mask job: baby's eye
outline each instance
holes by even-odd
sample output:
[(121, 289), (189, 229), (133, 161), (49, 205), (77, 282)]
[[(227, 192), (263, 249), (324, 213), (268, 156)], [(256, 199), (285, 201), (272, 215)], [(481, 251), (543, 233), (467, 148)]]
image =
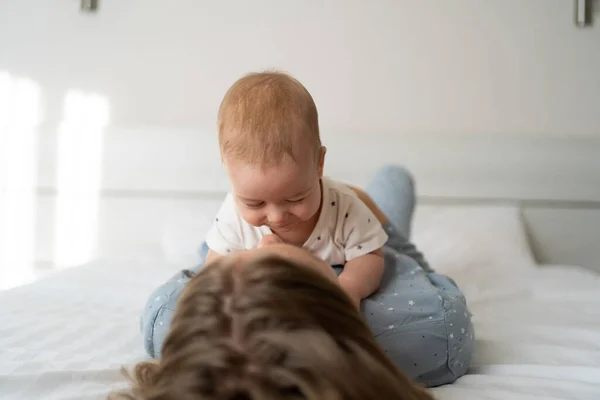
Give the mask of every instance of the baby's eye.
[(248, 208), (255, 209), (261, 208), (264, 204), (264, 202), (259, 202), (255, 203), (245, 203), (245, 204)]
[(286, 200), (290, 203), (299, 203), (303, 201), (304, 200), (306, 199), (304, 198), (299, 198), (301, 199)]

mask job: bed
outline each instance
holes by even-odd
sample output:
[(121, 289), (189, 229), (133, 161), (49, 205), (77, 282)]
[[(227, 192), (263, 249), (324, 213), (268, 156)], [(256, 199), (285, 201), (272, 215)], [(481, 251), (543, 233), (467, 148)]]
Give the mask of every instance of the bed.
[[(402, 160), (416, 175), (419, 200), (412, 236), (437, 271), (451, 275), (466, 293), (476, 331), (476, 350), (468, 374), (453, 384), (431, 390), (438, 400), (600, 399), (600, 281), (597, 245), (600, 229), (600, 141), (574, 138), (457, 136), (353, 137), (324, 135), (328, 150), (327, 173), (362, 186), (380, 164)], [(145, 358), (138, 323), (139, 313), (150, 292), (176, 271), (195, 262), (200, 239), (207, 229), (227, 187), (216, 151), (197, 156), (198, 148), (216, 148), (214, 135), (203, 135), (193, 130), (117, 129), (105, 133), (103, 177), (99, 194), (99, 223), (95, 258), (87, 264), (57, 272), (35, 282), (0, 293), (0, 398), (4, 400), (72, 400), (103, 399), (109, 391), (125, 384), (119, 370)], [(38, 210), (39, 226), (36, 257), (43, 265), (51, 263), (51, 212), (57, 204), (52, 163), (56, 138), (50, 133), (40, 136), (40, 184)], [(346, 163), (347, 157), (361, 158), (361, 163)]]
[[(529, 249), (517, 206), (424, 206), (419, 209), (414, 227), (414, 238), (438, 270), (453, 276), (466, 293), (472, 311), (477, 337), (474, 359), (467, 375), (454, 384), (434, 389), (433, 393), (441, 400), (463, 399), (599, 399), (600, 392), (600, 276), (585, 269), (571, 266), (537, 266)], [(46, 399), (101, 399), (124, 382), (119, 369), (145, 358), (138, 328), (138, 316), (149, 292), (173, 273), (174, 267), (139, 259), (124, 260), (106, 259), (55, 274), (32, 284), (0, 293), (0, 320), (0, 393), (3, 400)]]

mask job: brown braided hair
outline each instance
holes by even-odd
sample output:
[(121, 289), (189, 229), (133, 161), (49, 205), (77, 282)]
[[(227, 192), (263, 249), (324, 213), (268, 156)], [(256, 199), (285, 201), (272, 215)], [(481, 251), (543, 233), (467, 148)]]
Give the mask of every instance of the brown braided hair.
[(425, 390), (408, 380), (384, 354), (350, 300), (338, 286), (317, 273), (279, 256), (269, 255), (235, 264), (226, 257), (213, 262), (192, 278), (182, 295), (172, 321), (171, 330), (165, 341), (160, 361), (139, 363), (131, 375), (132, 385), (129, 391), (113, 394), (111, 399), (144, 400), (272, 400), (294, 399), (317, 400), (362, 400), (366, 399), (433, 400)]

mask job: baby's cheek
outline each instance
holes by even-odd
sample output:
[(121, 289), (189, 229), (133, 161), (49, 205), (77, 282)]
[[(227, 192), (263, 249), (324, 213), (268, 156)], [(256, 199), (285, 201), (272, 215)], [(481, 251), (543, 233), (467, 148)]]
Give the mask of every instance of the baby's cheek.
[(246, 211), (242, 212), (242, 218), (249, 224), (253, 226), (258, 226), (262, 225), (262, 219), (263, 219), (260, 213), (255, 212), (246, 210)]
[(307, 220), (313, 217), (318, 211), (319, 207), (319, 204), (320, 203), (316, 202), (311, 204), (309, 203), (306, 204), (302, 207), (300, 208), (296, 214), (299, 218), (303, 220)]

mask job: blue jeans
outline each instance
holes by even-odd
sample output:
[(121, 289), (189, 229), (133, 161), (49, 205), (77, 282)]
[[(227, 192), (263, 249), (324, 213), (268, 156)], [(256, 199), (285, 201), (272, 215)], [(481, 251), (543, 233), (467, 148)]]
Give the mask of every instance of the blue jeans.
[[(362, 302), (361, 311), (376, 339), (385, 352), (407, 376), (427, 386), (435, 386), (450, 383), (466, 373), (473, 352), (474, 334), (470, 313), (467, 307), (465, 297), (450, 278), (434, 272), (418, 249), (410, 242), (411, 224), (415, 201), (414, 182), (409, 172), (401, 166), (386, 166), (378, 172), (366, 191), (389, 219), (384, 226), (389, 238), (383, 249), (385, 260), (385, 271), (379, 291)], [(148, 301), (141, 320), (141, 325), (146, 350), (151, 357), (159, 357), (162, 344), (168, 332), (171, 319), (179, 296), (190, 277), (190, 271), (182, 271), (153, 292)], [(201, 256), (203, 261), (208, 250), (205, 242), (201, 248)], [(202, 261), (193, 271), (198, 271), (203, 266)], [(340, 273), (344, 266), (336, 266), (336, 272)]]

